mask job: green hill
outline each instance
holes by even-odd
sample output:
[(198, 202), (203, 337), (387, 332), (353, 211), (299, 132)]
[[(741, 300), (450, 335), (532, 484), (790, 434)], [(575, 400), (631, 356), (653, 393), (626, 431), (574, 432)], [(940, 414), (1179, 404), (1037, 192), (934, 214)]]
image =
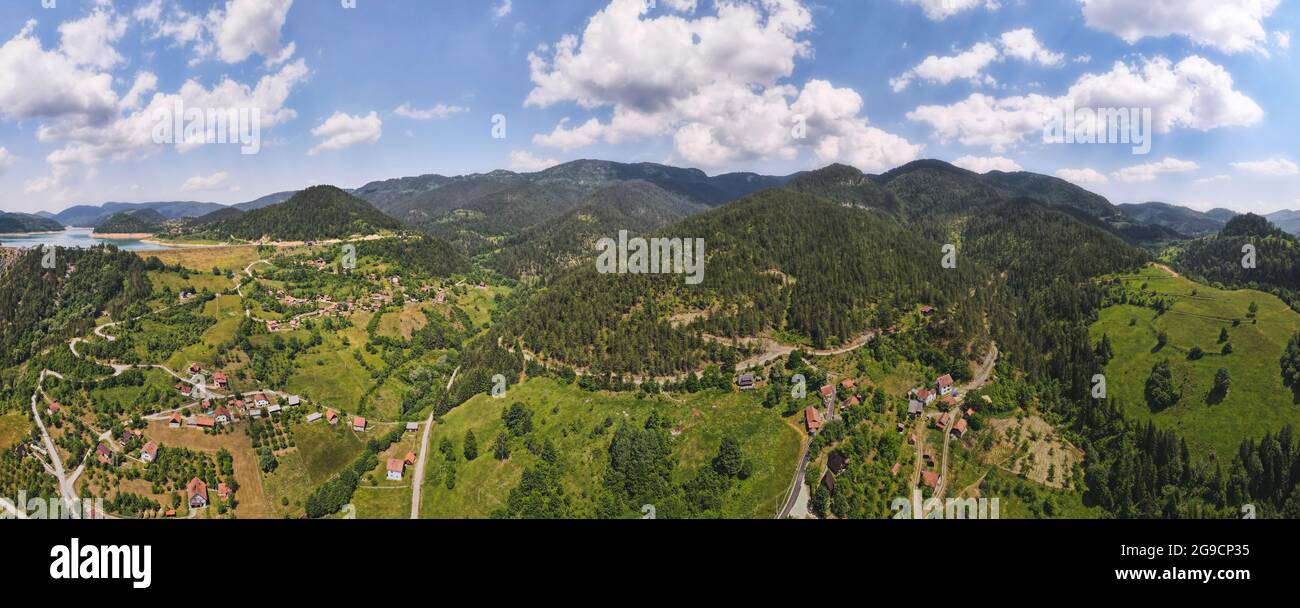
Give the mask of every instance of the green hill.
[(145, 209), (137, 211), (116, 213), (95, 227), (94, 234), (131, 234), (154, 233), (161, 229), (166, 218), (153, 209)]
[[(1244, 214), (1231, 219), (1218, 234), (1186, 242), (1168, 251), (1168, 256), (1178, 268), (1193, 278), (1230, 287), (1259, 289), (1278, 296), (1294, 308), (1300, 310), (1300, 240), (1276, 227), (1263, 217), (1252, 214)], [(1247, 244), (1255, 247), (1255, 268), (1243, 268), (1243, 260), (1246, 255), (1243, 249)]]
[(249, 211), (237, 217), (218, 222), (205, 230), (217, 239), (232, 237), (247, 240), (267, 239), (285, 241), (321, 240), (373, 234), (386, 230), (401, 230), (401, 222), (385, 215), (364, 201), (332, 186), (314, 186), (295, 194), (285, 202)]
[(58, 231), (63, 229), (63, 225), (56, 220), (31, 214), (0, 212), (0, 234), (17, 234), (33, 232), (39, 232)]

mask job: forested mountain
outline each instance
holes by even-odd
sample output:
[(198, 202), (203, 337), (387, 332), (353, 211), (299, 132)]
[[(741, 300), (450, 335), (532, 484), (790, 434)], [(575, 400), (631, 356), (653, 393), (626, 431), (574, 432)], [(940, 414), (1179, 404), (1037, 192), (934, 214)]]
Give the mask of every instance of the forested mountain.
[(1148, 202), (1139, 204), (1125, 204), (1118, 206), (1125, 214), (1144, 223), (1163, 226), (1185, 235), (1196, 237), (1217, 233), (1225, 224), (1226, 220), (1188, 208), (1159, 202)]
[(795, 175), (786, 183), (786, 187), (795, 191), (815, 196), (843, 205), (873, 209), (888, 213), (898, 212), (898, 204), (893, 195), (882, 188), (870, 177), (853, 167), (840, 164), (834, 164), (824, 168)]
[(598, 274), (594, 264), (577, 266), (502, 323), (502, 336), (519, 336), (529, 350), (574, 366), (614, 372), (670, 374), (696, 368), (704, 362), (734, 363), (735, 352), (703, 337), (705, 333), (726, 338), (753, 336), (765, 331), (781, 331), (800, 336), (819, 347), (847, 342), (871, 327), (890, 327), (900, 313), (923, 303), (941, 304), (959, 299), (977, 283), (978, 271), (970, 265), (942, 270), (940, 244), (922, 238), (886, 218), (785, 189), (769, 189), (653, 233), (657, 237), (704, 238), (707, 260), (700, 285), (687, 285), (682, 274)]
[(1263, 216), (1276, 226), (1289, 234), (1300, 236), (1300, 211), (1290, 210), (1280, 210)]
[(411, 270), (437, 277), (443, 277), (458, 273), (464, 273), (472, 270), (469, 261), (445, 241), (431, 236), (422, 235), (409, 238), (394, 238), (363, 241), (358, 245), (358, 254), (364, 256), (375, 256), (391, 264), (400, 265)]
[(41, 264), (46, 253), (36, 248), (23, 253), (0, 277), (0, 360), (6, 366), (24, 361), (49, 346), (61, 345), (69, 337), (86, 333), (94, 327), (94, 320), (103, 310), (114, 314), (123, 313), (147, 299), (153, 289), (145, 270), (162, 266), (154, 259), (148, 262), (135, 255), (108, 247), (97, 247), (88, 249), (58, 249), (54, 251), (55, 268), (46, 268)]
[(177, 219), (191, 217), (198, 217), (226, 207), (217, 203), (187, 201), (175, 202), (124, 203), (116, 202), (108, 202), (101, 205), (80, 205), (68, 208), (53, 216), (64, 225), (78, 227), (94, 227), (118, 213), (151, 210), (156, 212), (165, 219)]
[(1051, 176), (1022, 171), (1014, 172), (991, 171), (983, 175), (984, 179), (993, 183), (999, 187), (1006, 198), (1027, 197), (1035, 199), (1049, 206), (1062, 206), (1081, 210), (1094, 217), (1104, 218), (1118, 214), (1118, 209), (1105, 198), (1065, 180)]
[[(1174, 251), (1173, 261), (1187, 274), (1195, 278), (1236, 288), (1247, 287), (1273, 293), (1300, 311), (1300, 240), (1276, 227), (1263, 217), (1248, 213), (1234, 218), (1226, 224), (1219, 234), (1187, 242)], [(1242, 248), (1249, 244), (1255, 247), (1255, 268), (1243, 268), (1243, 260), (1246, 255)]]
[(161, 229), (166, 218), (155, 210), (147, 208), (129, 212), (120, 212), (111, 216), (96, 226), (94, 232), (98, 234), (131, 234), (154, 233)]
[(583, 200), (579, 206), (558, 217), (528, 229), (509, 239), (490, 257), (489, 265), (509, 276), (544, 275), (570, 267), (582, 260), (594, 260), (596, 240), (606, 237), (616, 237), (621, 229), (636, 236), (674, 223), (708, 208), (688, 201), (649, 182), (635, 180), (616, 183), (597, 190)]
[(231, 206), (242, 211), (248, 211), (258, 209), (287, 201), (291, 197), (299, 191), (285, 191), (270, 194), (254, 200)]
[(33, 232), (56, 231), (63, 229), (63, 225), (56, 220), (36, 215), (20, 213), (0, 212), (0, 234), (15, 234)]
[(400, 230), (402, 226), (400, 222), (383, 214), (364, 201), (332, 186), (313, 186), (294, 195), (286, 202), (247, 212), (237, 217), (222, 221), (205, 228), (209, 236), (220, 239), (232, 237), (247, 240), (258, 240), (265, 237), (274, 240), (318, 240), (372, 234), (380, 230)]
[(227, 207), (196, 218), (189, 219), (188, 224), (194, 226), (201, 226), (235, 219), (246, 213), (238, 207)]

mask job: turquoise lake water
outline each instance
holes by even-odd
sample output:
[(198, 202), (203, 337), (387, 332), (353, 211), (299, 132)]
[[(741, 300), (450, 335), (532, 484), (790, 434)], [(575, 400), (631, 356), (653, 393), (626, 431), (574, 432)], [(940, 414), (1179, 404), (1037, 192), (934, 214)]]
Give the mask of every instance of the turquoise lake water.
[(48, 244), (63, 247), (80, 247), (85, 248), (105, 243), (114, 245), (123, 250), (141, 251), (152, 250), (167, 250), (173, 248), (169, 246), (145, 243), (139, 240), (129, 239), (104, 239), (91, 236), (92, 228), (67, 228), (63, 232), (44, 234), (32, 234), (17, 236), (0, 236), (0, 245), (11, 247), (40, 247)]

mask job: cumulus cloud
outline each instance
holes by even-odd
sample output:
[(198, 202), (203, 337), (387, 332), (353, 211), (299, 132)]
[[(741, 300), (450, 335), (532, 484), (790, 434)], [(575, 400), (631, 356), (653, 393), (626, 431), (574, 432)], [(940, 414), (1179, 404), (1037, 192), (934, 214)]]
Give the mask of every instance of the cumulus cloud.
[[(922, 147), (870, 125), (862, 114), (863, 100), (854, 90), (836, 88), (826, 81), (812, 80), (800, 87), (784, 82), (793, 72), (796, 61), (810, 56), (812, 48), (800, 37), (812, 28), (811, 13), (797, 0), (760, 0), (716, 3), (716, 14), (693, 17), (670, 13), (651, 17), (643, 0), (614, 0), (590, 19), (581, 35), (570, 35), (529, 55), (533, 87), (524, 105), (541, 108), (569, 102), (586, 109), (610, 108), (612, 116), (606, 121), (591, 119), (578, 123), (563, 119), (550, 133), (536, 134), (534, 144), (568, 150), (600, 142), (615, 144), (654, 136), (671, 136), (677, 158), (696, 164), (716, 167), (767, 158), (791, 160), (807, 149), (823, 162), (844, 161), (866, 170), (882, 170), (914, 159)], [(685, 2), (674, 8), (690, 8)]]
[(1274, 42), (1275, 46), (1280, 49), (1285, 50), (1290, 49), (1291, 40), (1291, 36), (1289, 32), (1280, 30), (1273, 32)]
[(985, 173), (996, 170), (1006, 172), (1011, 172), (1022, 171), (1023, 169), (1019, 164), (1010, 158), (1002, 157), (980, 157), (967, 155), (957, 159), (952, 163), (959, 167), (978, 173)]
[(1231, 164), (1233, 167), (1240, 170), (1267, 176), (1288, 176), (1300, 174), (1300, 168), (1296, 163), (1284, 158), (1272, 158), (1267, 160), (1235, 162)]
[(513, 8), (512, 4), (512, 0), (502, 0), (493, 6), (492, 9), (493, 19), (498, 20), (502, 19), (510, 14)]
[(1138, 67), (1117, 61), (1110, 71), (1102, 74), (1084, 74), (1063, 96), (1053, 97), (1037, 94), (999, 98), (976, 93), (954, 104), (920, 106), (906, 115), (911, 120), (929, 124), (941, 141), (956, 140), (966, 145), (990, 147), (996, 153), (1031, 138), (1040, 140), (1044, 127), (1072, 108), (1152, 108), (1155, 133), (1167, 133), (1176, 128), (1207, 130), (1225, 127), (1254, 125), (1263, 118), (1263, 110), (1249, 97), (1234, 89), (1232, 76), (1223, 68), (1198, 56), (1191, 56), (1175, 64), (1162, 57), (1147, 59)]
[(510, 168), (514, 171), (527, 173), (540, 171), (554, 166), (560, 164), (560, 161), (549, 158), (542, 158), (526, 151), (512, 151), (510, 154)]
[(58, 28), (61, 40), (60, 47), (65, 56), (78, 65), (88, 66), (104, 70), (111, 68), (122, 61), (121, 55), (112, 46), (126, 31), (127, 21), (125, 17), (114, 14), (110, 7), (96, 7), (90, 15), (79, 20), (63, 22)]
[(996, 45), (985, 42), (977, 43), (967, 50), (952, 56), (929, 56), (919, 64), (889, 81), (894, 92), (901, 92), (917, 79), (935, 84), (946, 85), (956, 80), (967, 80), (974, 84), (996, 85), (996, 80), (983, 72), (986, 68), (996, 62), (1008, 58), (1049, 66), (1058, 66), (1064, 63), (1064, 54), (1049, 51), (1037, 39), (1033, 29), (1024, 28), (1003, 33)]
[(1079, 185), (1107, 183), (1109, 180), (1103, 173), (1091, 168), (1063, 168), (1055, 171), (1055, 176), (1062, 179)]
[(337, 111), (320, 125), (312, 129), (311, 134), (324, 140), (309, 150), (309, 155), (315, 155), (324, 150), (338, 150), (362, 143), (372, 143), (378, 141), (382, 134), (382, 122), (376, 111), (372, 111), (366, 116), (355, 116)]
[(218, 189), (224, 185), (229, 177), (228, 172), (221, 171), (208, 176), (195, 176), (190, 178), (185, 181), (181, 188), (182, 191), (190, 192), (195, 191), (206, 191)]
[(282, 44), (281, 31), (294, 0), (230, 0), (202, 15), (193, 14), (176, 5), (163, 6), (161, 0), (153, 0), (139, 6), (132, 14), (133, 18), (152, 27), (151, 37), (171, 39), (176, 46), (193, 48), (195, 63), (215, 55), (221, 61), (231, 64), (241, 63), (254, 55), (261, 55), (267, 65), (278, 65), (290, 59), (295, 51), (294, 43)]
[(1263, 23), (1278, 7), (1280, 0), (1145, 0), (1138, 2), (1130, 0), (1080, 0), (1086, 24), (1090, 27), (1113, 34), (1132, 44), (1146, 37), (1185, 36), (1196, 44), (1214, 48), (1227, 53), (1256, 52), (1266, 55), (1265, 45), (1269, 37)]
[(1160, 161), (1132, 166), (1123, 168), (1113, 174), (1117, 180), (1128, 183), (1137, 182), (1147, 182), (1155, 180), (1159, 174), (1187, 172), (1195, 170), (1199, 168), (1198, 164), (1192, 161), (1186, 161), (1173, 158), (1166, 158)]
[(996, 0), (901, 0), (906, 4), (920, 5), (928, 19), (939, 21), (967, 10), (982, 6), (989, 10), (997, 10), (1001, 4)]
[(406, 103), (404, 103), (394, 110), (394, 114), (401, 117), (416, 120), (444, 119), (454, 114), (467, 112), (468, 108), (457, 106), (441, 104), (437, 104), (428, 108), (415, 108)]

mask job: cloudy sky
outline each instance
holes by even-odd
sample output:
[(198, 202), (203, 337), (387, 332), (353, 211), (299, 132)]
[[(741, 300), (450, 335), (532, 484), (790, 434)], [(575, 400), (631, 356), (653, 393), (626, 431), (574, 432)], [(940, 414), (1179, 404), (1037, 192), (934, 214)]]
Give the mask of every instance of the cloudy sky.
[[(1300, 207), (1300, 74), (1290, 40), (1300, 23), (1294, 0), (53, 0), (7, 0), (0, 4), (0, 210), (31, 211), (107, 201), (201, 200), (233, 203), (321, 182), (353, 188), (371, 180), (427, 173), (458, 174), (505, 168), (526, 171), (577, 158), (662, 162), (716, 173), (743, 170), (780, 175), (841, 161), (875, 174), (916, 158), (941, 158), (978, 171), (1021, 169), (1064, 177), (1121, 203), (1160, 200), (1206, 209), (1217, 206), (1260, 212)], [(1152, 150), (1139, 156), (1130, 145), (1043, 143), (1044, 121), (1068, 107), (1151, 107)], [(237, 144), (155, 143), (159, 112), (180, 103), (187, 109), (258, 108), (261, 150), (244, 155)]]

